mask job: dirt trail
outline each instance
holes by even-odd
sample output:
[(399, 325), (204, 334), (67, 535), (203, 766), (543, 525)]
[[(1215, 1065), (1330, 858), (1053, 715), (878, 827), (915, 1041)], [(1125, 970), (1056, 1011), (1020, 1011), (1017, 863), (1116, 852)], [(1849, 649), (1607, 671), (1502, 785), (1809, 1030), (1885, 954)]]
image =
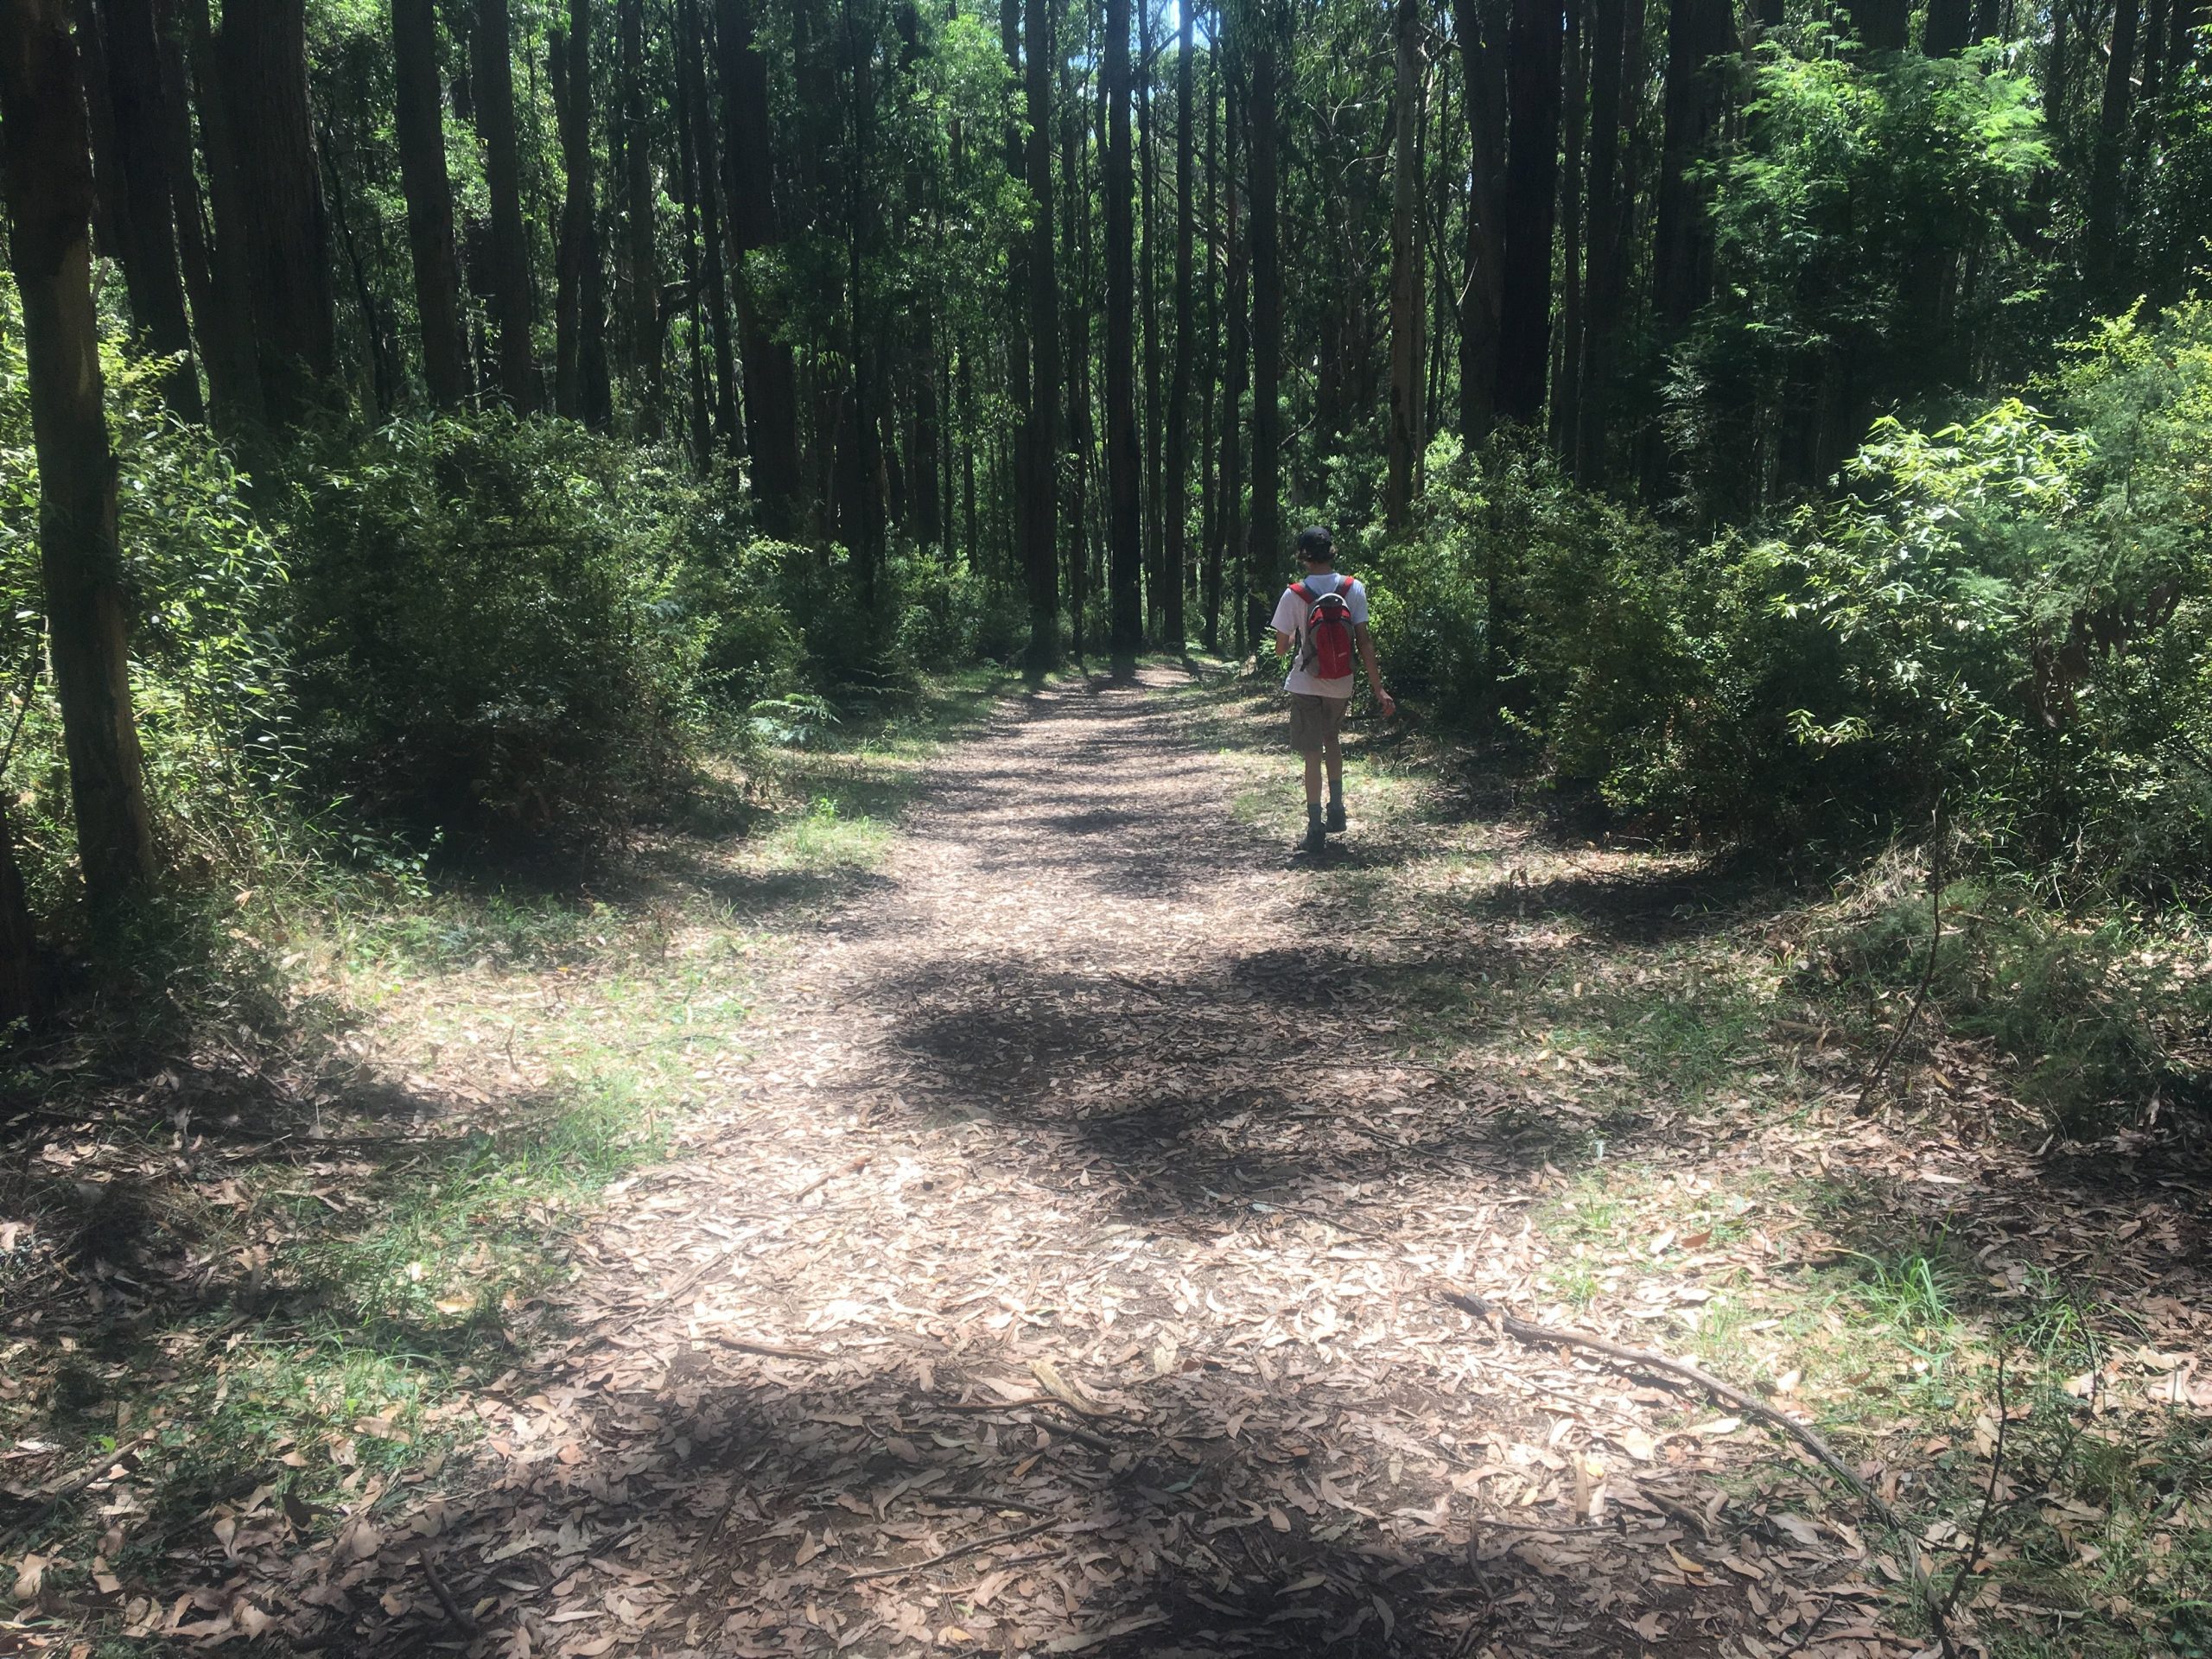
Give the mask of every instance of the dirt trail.
[(375, 1647), (446, 1643), (486, 1653), (1311, 1652), (1440, 1654), (1897, 1655), (1854, 1540), (1812, 1519), (1811, 1485), (1752, 1430), (1681, 1433), (1712, 1412), (1614, 1368), (1502, 1344), (1434, 1299), (1442, 1281), (1529, 1301), (1530, 1181), (1543, 1173), (1503, 1082), (1414, 1065), (1399, 1055), (1395, 1001), (1408, 975), (1461, 971), (1491, 944), (1473, 937), (1459, 959), (1370, 926), (1313, 944), (1285, 825), (1241, 824), (1233, 772), (1195, 737), (1157, 671), (1145, 685), (1069, 685), (1023, 700), (950, 757), (874, 891), (826, 921), (741, 1038), (756, 1056), (729, 1101), (688, 1134), (679, 1157), (620, 1189), (583, 1242), (563, 1339), (477, 1405), (495, 1430), (479, 1460), (446, 1470), (429, 1549), (452, 1611), (419, 1579), (355, 1627)]

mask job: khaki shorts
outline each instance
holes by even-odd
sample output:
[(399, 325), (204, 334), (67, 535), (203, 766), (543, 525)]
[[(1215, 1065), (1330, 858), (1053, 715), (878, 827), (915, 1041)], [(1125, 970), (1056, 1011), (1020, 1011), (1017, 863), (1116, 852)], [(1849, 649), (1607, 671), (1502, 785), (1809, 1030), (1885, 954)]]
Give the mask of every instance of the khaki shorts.
[(1338, 741), (1351, 698), (1327, 697), (1313, 694), (1290, 693), (1289, 746), (1301, 755), (1322, 752)]

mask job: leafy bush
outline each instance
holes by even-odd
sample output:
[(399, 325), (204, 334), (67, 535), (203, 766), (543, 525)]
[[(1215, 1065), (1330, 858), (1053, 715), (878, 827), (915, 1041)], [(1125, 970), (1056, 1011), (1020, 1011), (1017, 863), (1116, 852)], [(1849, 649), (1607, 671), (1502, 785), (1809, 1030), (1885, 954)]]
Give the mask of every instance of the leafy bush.
[(1557, 783), (1597, 785), (1613, 808), (1686, 830), (1784, 845), (1878, 836), (1923, 818), (1938, 796), (2005, 859), (2087, 885), (2203, 891), (2201, 849), (2212, 832), (2212, 478), (2200, 460), (2212, 435), (2212, 306), (2194, 301), (2152, 323), (2124, 317), (2071, 352), (2068, 370), (2042, 389), (2055, 415), (2014, 397), (1932, 432), (1885, 419), (1849, 464), (1850, 495), (1798, 511), (1768, 534), (1730, 533), (1698, 545), (1642, 516), (1570, 488), (1541, 453), (1504, 442), (1472, 455), (1438, 450), (1412, 535), (1375, 556), (1376, 623), (1395, 676), (1455, 711), (1492, 705), (1537, 742)]
[[(588, 849), (614, 834), (677, 772), (698, 714), (696, 686), (716, 631), (683, 599), (698, 586), (683, 557), (698, 510), (685, 484), (645, 456), (563, 423), (493, 417), (394, 423), (298, 484), (295, 517), (302, 715), (318, 779), (369, 816), (474, 850)], [(722, 675), (741, 683), (750, 671), (732, 661)]]

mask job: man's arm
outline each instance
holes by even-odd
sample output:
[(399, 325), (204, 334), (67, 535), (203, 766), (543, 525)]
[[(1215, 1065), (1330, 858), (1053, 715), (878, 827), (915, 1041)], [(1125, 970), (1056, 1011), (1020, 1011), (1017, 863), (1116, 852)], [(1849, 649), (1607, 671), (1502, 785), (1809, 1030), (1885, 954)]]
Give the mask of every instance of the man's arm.
[(1294, 639), (1293, 633), (1277, 628), (1274, 632), (1275, 648), (1279, 658), (1287, 656), (1292, 650)]
[(1395, 700), (1382, 686), (1370, 631), (1367, 624), (1362, 623), (1354, 630), (1357, 645), (1372, 693), (1386, 718), (1395, 715)]

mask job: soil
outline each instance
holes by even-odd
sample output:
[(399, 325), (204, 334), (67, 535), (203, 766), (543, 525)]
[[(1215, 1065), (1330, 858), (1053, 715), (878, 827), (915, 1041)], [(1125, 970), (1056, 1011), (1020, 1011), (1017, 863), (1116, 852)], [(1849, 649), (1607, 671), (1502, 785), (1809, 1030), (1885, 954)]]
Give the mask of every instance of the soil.
[[(1656, 1377), (1585, 1353), (1518, 1346), (1439, 1300), (1446, 1286), (1531, 1306), (1535, 1195), (1555, 1184), (1539, 1097), (1512, 1075), (1414, 1058), (1401, 1027), (1408, 986), (1475, 977), (1485, 955), (1516, 949), (1505, 921), (1442, 944), (1335, 903), (1338, 877), (1389, 863), (1392, 845), (1351, 836), (1318, 863), (1291, 850), (1300, 824), (1240, 817), (1237, 779), (1150, 671), (1135, 681), (1068, 683), (1020, 699), (945, 759), (875, 884), (815, 927), (743, 1031), (752, 1057), (667, 1163), (620, 1187), (582, 1241), (558, 1338), (475, 1402), (493, 1433), (397, 1535), (376, 1530), (298, 1562), (296, 1578), (333, 1572), (349, 1641), (380, 1651), (760, 1654), (852, 1652), (1904, 1655), (1921, 1645), (1891, 1628), (1893, 1560), (1779, 1441)], [(1684, 1306), (1699, 1300), (1694, 1264), (1672, 1280)]]

